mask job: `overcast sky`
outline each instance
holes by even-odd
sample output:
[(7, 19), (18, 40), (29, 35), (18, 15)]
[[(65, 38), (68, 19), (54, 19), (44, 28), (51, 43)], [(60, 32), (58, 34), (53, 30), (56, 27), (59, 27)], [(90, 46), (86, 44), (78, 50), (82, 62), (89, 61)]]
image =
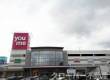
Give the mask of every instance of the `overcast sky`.
[(110, 49), (110, 0), (0, 0), (0, 56), (5, 56), (9, 57), (11, 52), (13, 33), (16, 32), (29, 32), (30, 34), (31, 39), (30, 46), (60, 46), (64, 47), (65, 51), (66, 49), (73, 50), (81, 50), (90, 49), (88, 50), (95, 49)]

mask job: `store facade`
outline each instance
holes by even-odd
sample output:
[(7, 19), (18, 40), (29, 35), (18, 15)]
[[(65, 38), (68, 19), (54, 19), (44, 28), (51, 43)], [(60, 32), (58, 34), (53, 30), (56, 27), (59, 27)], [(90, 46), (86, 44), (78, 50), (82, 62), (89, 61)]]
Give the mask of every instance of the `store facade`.
[(54, 72), (61, 73), (59, 72), (66, 73), (66, 71), (67, 67), (63, 67), (68, 65), (67, 61), (68, 63), (67, 58), (67, 53), (63, 51), (63, 47), (31, 47), (31, 54), (27, 54), (28, 59), (27, 57), (26, 60), (27, 58), (26, 63), (26, 67), (24, 68), (26, 73), (29, 73), (25, 75), (30, 76), (28, 75), (32, 76), (46, 74), (46, 75), (50, 75)]
[[(67, 74), (72, 73), (72, 76), (74, 72), (74, 74), (83, 75), (83, 73), (86, 77), (87, 73), (91, 75), (100, 75), (103, 77), (104, 77), (103, 75), (110, 75), (110, 50), (64, 50), (63, 47), (54, 47), (50, 46), (42, 47), (30, 47), (29, 45), (30, 41), (29, 37), (30, 38), (28, 33), (14, 33), (12, 48), (10, 57), (10, 61), (7, 65), (3, 66), (0, 66), (0, 75), (3, 77), (17, 76), (29, 77), (30, 76), (40, 76), (45, 75), (49, 77), (54, 73), (63, 73)], [(1, 64), (3, 62), (2, 58), (0, 58), (1, 62), (0, 60)]]

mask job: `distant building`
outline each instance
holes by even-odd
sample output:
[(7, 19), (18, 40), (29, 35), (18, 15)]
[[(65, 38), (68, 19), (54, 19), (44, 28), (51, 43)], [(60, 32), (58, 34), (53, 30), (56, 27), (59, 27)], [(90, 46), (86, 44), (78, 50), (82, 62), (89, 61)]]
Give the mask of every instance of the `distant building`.
[(7, 64), (7, 57), (3, 56), (0, 56), (0, 65)]
[(78, 50), (80, 51), (74, 50), (70, 50), (72, 51), (67, 51), (68, 57), (68, 65), (71, 67), (75, 68), (76, 72), (81, 75), (82, 74), (87, 74), (87, 73), (91, 75), (101, 76), (102, 74), (105, 78), (106, 75), (110, 74), (110, 50)]

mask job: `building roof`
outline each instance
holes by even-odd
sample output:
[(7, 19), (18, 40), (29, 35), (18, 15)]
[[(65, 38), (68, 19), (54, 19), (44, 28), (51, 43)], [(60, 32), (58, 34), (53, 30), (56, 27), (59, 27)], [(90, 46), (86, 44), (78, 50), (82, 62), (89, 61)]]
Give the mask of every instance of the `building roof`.
[(31, 47), (31, 49), (63, 49), (65, 47), (57, 47), (47, 46), (43, 46), (41, 47)]
[(86, 64), (74, 64), (76, 65), (71, 65), (59, 66), (24, 66), (24, 68), (76, 68), (89, 67), (97, 67), (99, 65)]

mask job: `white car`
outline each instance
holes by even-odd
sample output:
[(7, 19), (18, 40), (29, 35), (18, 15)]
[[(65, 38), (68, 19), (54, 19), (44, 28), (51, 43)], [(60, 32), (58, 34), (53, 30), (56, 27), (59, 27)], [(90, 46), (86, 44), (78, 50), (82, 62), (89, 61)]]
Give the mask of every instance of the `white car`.
[(57, 79), (58, 80), (65, 80), (65, 73), (59, 73)]

